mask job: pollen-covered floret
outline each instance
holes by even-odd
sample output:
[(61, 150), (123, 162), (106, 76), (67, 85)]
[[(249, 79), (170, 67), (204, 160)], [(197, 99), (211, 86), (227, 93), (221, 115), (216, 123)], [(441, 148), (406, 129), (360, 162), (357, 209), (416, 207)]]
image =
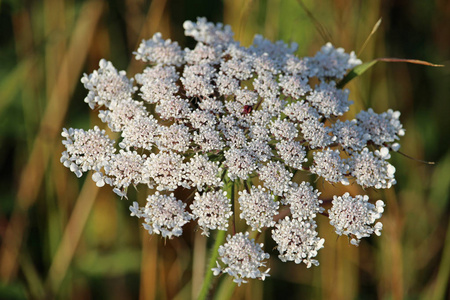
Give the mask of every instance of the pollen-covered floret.
[(100, 110), (99, 115), (100, 119), (105, 123), (107, 123), (110, 129), (115, 132), (121, 132), (125, 127), (130, 125), (134, 119), (148, 116), (148, 112), (142, 102), (137, 101), (130, 99), (121, 101), (116, 101), (111, 103), (108, 110)]
[(224, 152), (225, 159), (225, 164), (227, 168), (228, 172), (228, 176), (232, 181), (239, 177), (240, 178), (246, 180), (248, 177), (257, 167), (255, 159), (249, 152), (244, 149), (232, 148)]
[(162, 39), (162, 33), (155, 33), (151, 39), (142, 41), (137, 50), (134, 54), (137, 60), (141, 60), (145, 62), (153, 63), (159, 65), (170, 65), (179, 66), (184, 63), (184, 52), (179, 46), (177, 42), (172, 42), (170, 39), (166, 40)]
[(208, 236), (209, 236), (209, 230), (227, 230), (229, 219), (233, 213), (231, 210), (232, 205), (227, 197), (227, 193), (222, 191), (209, 191), (211, 192), (197, 193), (196, 192), (194, 200), (190, 207), (192, 211), (193, 218), (203, 230), (202, 234)]
[(277, 153), (287, 166), (291, 167), (298, 170), (302, 169), (303, 164), (307, 161), (306, 155), (306, 151), (305, 147), (300, 144), (299, 142), (295, 141), (281, 141), (276, 144)]
[(331, 81), (333, 82), (327, 83), (323, 82), (314, 89), (306, 98), (317, 111), (325, 117), (328, 118), (332, 116), (341, 116), (350, 109), (348, 108), (353, 102), (348, 100), (349, 90), (347, 89), (344, 90), (336, 88), (335, 82)]
[(246, 221), (247, 224), (252, 227), (252, 230), (256, 230), (261, 232), (262, 227), (273, 227), (275, 224), (273, 217), (278, 214), (278, 210), (279, 204), (275, 199), (273, 195), (267, 192), (263, 187), (259, 186), (257, 187), (253, 186), (250, 190), (250, 193), (245, 190), (238, 193), (240, 196), (238, 200), (239, 202), (241, 211), (240, 218)]
[(343, 78), (347, 71), (362, 63), (361, 60), (357, 59), (355, 54), (353, 51), (349, 54), (345, 53), (343, 48), (336, 48), (330, 43), (328, 43), (321, 48), (321, 49), (315, 56), (308, 61), (308, 66), (314, 75), (320, 78), (335, 78), (339, 79)]
[(289, 104), (284, 108), (283, 113), (288, 116), (291, 120), (299, 122), (304, 122), (311, 119), (317, 119), (320, 117), (317, 111), (317, 110), (310, 106), (308, 102), (307, 102), (303, 100), (300, 101), (296, 101)]
[(356, 182), (364, 188), (370, 187), (374, 187), (377, 189), (382, 189), (389, 188), (397, 182), (394, 177), (395, 171), (395, 167), (390, 164), (386, 161), (390, 156), (388, 148), (384, 147), (379, 150), (372, 152), (365, 148), (359, 153), (354, 153), (349, 160), (351, 175), (356, 178)]
[(268, 99), (276, 99), (279, 95), (279, 88), (278, 83), (272, 73), (266, 72), (265, 73), (259, 74), (259, 76), (253, 80), (253, 85), (255, 89), (255, 90), (261, 98)]
[(273, 156), (272, 149), (266, 141), (262, 139), (252, 139), (248, 144), (248, 149), (252, 155), (257, 161), (261, 162), (265, 162), (267, 161)]
[(359, 151), (363, 149), (367, 144), (368, 135), (362, 128), (357, 125), (357, 121), (355, 119), (350, 121), (349, 120), (343, 121), (338, 120), (331, 126), (332, 134), (336, 137), (336, 141), (344, 150), (349, 151)]
[(320, 205), (324, 202), (318, 198), (321, 193), (316, 189), (316, 190), (307, 182), (303, 182), (300, 184), (294, 184), (289, 190), (286, 194), (285, 198), (283, 202), (289, 205), (292, 218), (299, 219), (311, 219), (315, 218), (318, 213), (322, 213), (324, 210)]
[(319, 152), (319, 151), (313, 153), (314, 163), (309, 170), (313, 173), (323, 177), (326, 180), (330, 182), (335, 183), (339, 182), (347, 186), (350, 183), (346, 177), (349, 171), (349, 167), (347, 163), (340, 157), (340, 152), (337, 150), (332, 150), (328, 148), (324, 150)]
[(240, 83), (237, 79), (230, 75), (225, 74), (222, 70), (217, 75), (215, 80), (217, 85), (218, 90), (220, 94), (225, 96), (234, 95), (240, 88)]
[(152, 115), (142, 117), (134, 118), (128, 125), (123, 128), (122, 134), (123, 140), (119, 144), (120, 147), (129, 150), (130, 147), (151, 150), (155, 144), (157, 140), (157, 135), (159, 131), (159, 125), (156, 119)]
[(98, 126), (95, 126), (94, 128), (87, 131), (80, 129), (69, 128), (68, 130), (64, 128), (61, 134), (65, 139), (63, 143), (67, 149), (62, 154), (60, 161), (68, 168), (78, 176), (76, 177), (81, 177), (83, 172), (86, 172), (90, 170), (100, 171), (104, 166), (108, 165), (111, 158), (116, 150), (114, 147), (114, 140), (112, 140), (106, 135), (105, 130), (100, 130)]
[(219, 175), (222, 169), (219, 166), (219, 162), (214, 162), (210, 161), (206, 155), (201, 155), (195, 154), (195, 156), (190, 159), (190, 161), (185, 164), (185, 177), (189, 185), (198, 189), (196, 190), (202, 191), (206, 187), (219, 187), (223, 185), (223, 183), (220, 178)]
[(323, 148), (328, 146), (337, 139), (336, 137), (330, 135), (331, 131), (330, 127), (325, 126), (322, 122), (320, 122), (319, 118), (311, 117), (306, 119), (299, 125), (301, 132), (303, 135), (304, 140), (308, 142), (310, 148), (312, 149)]
[(189, 128), (185, 125), (181, 124), (173, 124), (170, 126), (163, 126), (159, 127), (159, 138), (156, 143), (159, 149), (165, 151), (173, 151), (182, 153), (186, 152), (189, 148), (192, 136), (189, 132)]
[(249, 49), (257, 55), (260, 56), (266, 53), (270, 59), (276, 63), (278, 67), (282, 66), (286, 59), (287, 55), (292, 54), (298, 49), (298, 43), (292, 42), (290, 46), (282, 41), (277, 41), (274, 43), (267, 39), (266, 39), (261, 35), (258, 34), (254, 36), (253, 45)]
[[(146, 154), (141, 155), (134, 151), (128, 151), (120, 150), (119, 153), (112, 156), (110, 161), (107, 166), (104, 167), (106, 177), (102, 179), (108, 184), (114, 187), (114, 191), (120, 196), (126, 196), (126, 191), (129, 185), (147, 184), (151, 184), (150, 183), (145, 167)], [(96, 185), (100, 185), (98, 181)]]
[(288, 75), (280, 77), (280, 82), (279, 84), (282, 89), (283, 93), (287, 96), (291, 97), (294, 99), (298, 99), (303, 96), (307, 93), (311, 91), (311, 88), (308, 83), (308, 79), (302, 76), (298, 75)]
[(135, 74), (136, 82), (141, 85), (140, 91), (141, 91), (140, 95), (143, 100), (151, 104), (157, 103), (163, 101), (172, 97), (178, 92), (179, 88), (176, 84), (179, 77), (174, 66), (164, 66), (158, 65), (151, 68), (149, 67), (145, 68), (143, 74)]
[(161, 152), (157, 154), (151, 153), (145, 163), (147, 175), (155, 182), (157, 186), (157, 190), (161, 191), (165, 190), (170, 191), (176, 190), (175, 189), (180, 186), (186, 186), (184, 178), (185, 167), (184, 165), (182, 156), (169, 151), (170, 152)]
[(163, 237), (173, 238), (173, 236), (181, 236), (182, 232), (183, 232), (182, 227), (191, 220), (192, 215), (185, 210), (186, 204), (181, 201), (176, 199), (173, 194), (167, 195), (162, 195), (157, 192), (154, 194), (148, 196), (145, 207), (139, 207), (138, 203), (134, 201), (133, 206), (130, 206), (131, 215), (144, 219), (143, 227), (151, 234), (159, 234)]
[(259, 244), (255, 243), (254, 239), (250, 239), (248, 232), (244, 233), (240, 232), (232, 236), (228, 234), (227, 242), (219, 247), (219, 258), (222, 263), (216, 262), (217, 267), (213, 269), (214, 275), (218, 275), (221, 273), (227, 273), (235, 278), (232, 280), (239, 285), (247, 282), (246, 279), (259, 279), (263, 280), (270, 275), (268, 273), (269, 269), (262, 271), (259, 269), (266, 266), (266, 260), (271, 256), (262, 250), (263, 244)]
[(191, 109), (188, 100), (178, 97), (174, 96), (163, 100), (165, 101), (160, 101), (155, 107), (155, 113), (159, 114), (160, 118), (166, 120), (183, 119), (190, 115)]
[(183, 83), (186, 94), (186, 96), (191, 97), (207, 97), (214, 93), (214, 86), (212, 83), (215, 73), (215, 68), (208, 64), (202, 64), (200, 65), (196, 65), (186, 66), (183, 73), (183, 77), (181, 77), (181, 82)]
[(388, 111), (381, 114), (377, 114), (370, 108), (366, 111), (362, 111), (355, 117), (358, 121), (358, 126), (362, 128), (367, 135), (368, 140), (372, 141), (378, 145), (382, 145), (385, 143), (390, 143), (395, 141), (399, 139), (399, 137), (404, 135), (405, 131), (402, 126), (399, 120), (400, 112), (389, 109)]
[(253, 57), (249, 51), (243, 47), (234, 44), (230, 44), (224, 53), (224, 57), (227, 57), (227, 59), (222, 60), (220, 64), (220, 71), (229, 76), (235, 78), (239, 80), (245, 80), (250, 79), (253, 75)]
[(287, 55), (286, 58), (285, 64), (283, 67), (283, 72), (284, 70), (287, 74), (294, 75), (299, 75), (305, 78), (307, 78), (315, 76), (315, 71), (310, 68), (309, 63), (309, 62), (311, 58), (306, 57), (304, 58), (299, 58), (293, 55)]
[(217, 123), (217, 121), (216, 117), (212, 112), (198, 109), (194, 111), (189, 115), (189, 121), (193, 128), (197, 129), (214, 128), (214, 127)]
[(198, 145), (200, 149), (199, 150), (203, 152), (216, 151), (221, 151), (225, 145), (225, 144), (220, 135), (219, 131), (218, 131), (213, 128), (209, 127), (204, 127), (206, 128), (201, 128), (198, 132), (194, 132), (194, 134), (193, 141)]
[(89, 92), (84, 101), (89, 104), (90, 108), (93, 109), (97, 106), (104, 106), (108, 108), (112, 102), (130, 99), (137, 88), (133, 86), (133, 79), (128, 79), (125, 71), (119, 71), (113, 66), (111, 62), (102, 59), (99, 64), (100, 68), (89, 75), (85, 74), (84, 75), (81, 80), (84, 86)]
[(291, 141), (297, 137), (298, 135), (298, 131), (295, 125), (286, 119), (280, 120), (282, 119), (277, 119), (270, 123), (270, 131), (276, 140), (286, 140)]
[(288, 191), (292, 183), (291, 180), (293, 174), (288, 171), (283, 163), (270, 161), (270, 162), (260, 168), (258, 172), (260, 180), (264, 181), (264, 186), (270, 190), (276, 195), (281, 196)]
[(316, 225), (315, 221), (311, 220), (306, 221), (287, 217), (279, 221), (279, 222), (272, 231), (272, 239), (276, 242), (280, 260), (284, 262), (289, 261), (294, 261), (296, 264), (305, 263), (308, 268), (314, 265), (319, 265), (319, 262), (313, 257), (316, 257), (319, 249), (323, 248), (324, 243), (324, 239), (317, 236)]
[(247, 138), (244, 129), (240, 126), (239, 121), (235, 119), (231, 116), (222, 117), (220, 124), (217, 127), (220, 132), (224, 137), (226, 141), (226, 144), (232, 148), (244, 148), (247, 141)]
[(202, 18), (198, 17), (196, 23), (189, 21), (184, 21), (183, 27), (185, 30), (185, 35), (192, 37), (197, 41), (206, 44), (218, 47), (218, 46), (225, 45), (236, 42), (232, 39), (234, 34), (231, 29), (230, 25), (224, 25), (220, 23), (215, 24), (207, 21), (207, 19), (202, 17)]
[(185, 51), (185, 57), (186, 63), (191, 64), (214, 64), (219, 62), (220, 58), (220, 54), (219, 50), (212, 46), (204, 44), (200, 42), (195, 47), (193, 50), (186, 48)]
[(332, 207), (329, 211), (330, 224), (334, 226), (338, 235), (349, 235), (351, 238), (351, 244), (358, 245), (361, 238), (369, 236), (374, 233), (379, 236), (381, 234), (382, 224), (378, 222), (374, 224), (376, 220), (380, 218), (384, 210), (384, 202), (380, 200), (377, 201), (375, 205), (368, 202), (369, 198), (367, 195), (363, 196), (359, 195), (352, 197), (348, 192), (341, 196), (333, 196)]

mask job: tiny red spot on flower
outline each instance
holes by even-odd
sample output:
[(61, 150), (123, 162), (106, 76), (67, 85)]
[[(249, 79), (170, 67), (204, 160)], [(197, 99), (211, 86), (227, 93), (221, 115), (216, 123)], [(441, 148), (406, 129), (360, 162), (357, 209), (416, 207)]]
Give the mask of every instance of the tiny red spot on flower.
[(245, 105), (242, 113), (242, 114), (246, 115), (244, 114), (248, 114), (252, 112), (253, 106), (249, 105)]

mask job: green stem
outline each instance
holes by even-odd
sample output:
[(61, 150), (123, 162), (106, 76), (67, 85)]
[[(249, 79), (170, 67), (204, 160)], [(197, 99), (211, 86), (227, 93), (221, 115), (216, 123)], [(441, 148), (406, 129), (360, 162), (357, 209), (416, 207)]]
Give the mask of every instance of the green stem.
[(213, 277), (213, 273), (212, 268), (216, 267), (216, 262), (218, 255), (218, 251), (219, 247), (223, 242), (225, 238), (226, 234), (226, 231), (218, 230), (216, 237), (215, 243), (213, 248), (212, 251), (211, 257), (209, 262), (208, 267), (198, 299), (201, 300), (205, 300), (208, 295), (209, 290), (210, 290)]
[(232, 208), (231, 208), (233, 212), (231, 228), (232, 232), (232, 236), (236, 234), (236, 208), (234, 200), (235, 191), (235, 187), (234, 182), (231, 182), (231, 186), (228, 187), (229, 192), (232, 205)]
[[(210, 290), (212, 286), (213, 276), (214, 278), (212, 268), (216, 267), (216, 262), (219, 254), (218, 251), (219, 247), (223, 244), (227, 231), (218, 230), (216, 237), (215, 243), (211, 252), (211, 256), (203, 283), (198, 299), (202, 300), (206, 299)], [(227, 194), (234, 206), (234, 192), (235, 194), (234, 185), (234, 181), (229, 181), (226, 185)], [(234, 226), (234, 222), (233, 220), (232, 226)]]

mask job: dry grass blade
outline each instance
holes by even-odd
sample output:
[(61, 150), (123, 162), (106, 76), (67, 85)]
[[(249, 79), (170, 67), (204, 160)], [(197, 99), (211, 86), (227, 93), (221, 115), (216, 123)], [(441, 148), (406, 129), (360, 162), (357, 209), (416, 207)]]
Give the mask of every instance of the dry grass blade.
[(387, 62), (403, 62), (422, 65), (436, 67), (442, 67), (445, 65), (434, 64), (424, 61), (413, 59), (386, 58), (379, 58), (362, 64), (355, 67), (347, 73), (347, 74), (337, 85), (338, 88), (342, 88), (349, 82), (353, 79), (361, 75), (376, 64), (376, 63), (380, 61)]
[(195, 232), (193, 257), (192, 280), (192, 291), (191, 296), (194, 300), (198, 295), (200, 291), (202, 283), (204, 279), (204, 272), (206, 268), (205, 257), (207, 257), (206, 250), (206, 238), (201, 235), (200, 231)]
[(247, 25), (248, 17), (249, 17), (252, 5), (252, 0), (248, 1), (247, 0), (243, 8), (239, 17), (239, 30), (237, 35), (237, 39), (243, 38), (242, 37), (242, 33), (244, 30), (246, 23)]
[(45, 284), (46, 288), (51, 290), (53, 294), (56, 293), (61, 283), (65, 276), (67, 270), (72, 259), (86, 223), (98, 192), (98, 189), (92, 180), (86, 180), (82, 190), (76, 202), (73, 212), (67, 225), (61, 242), (56, 253), (49, 271), (49, 275)]
[(29, 73), (35, 63), (34, 58), (30, 58), (20, 62), (4, 79), (0, 83), (0, 114), (3, 113), (13, 99), (17, 92), (22, 88), (21, 83), (26, 81), (25, 79)]
[(59, 132), (67, 110), (70, 96), (75, 87), (95, 31), (93, 29), (100, 18), (103, 8), (103, 3), (99, 1), (89, 1), (82, 7), (79, 19), (75, 27), (69, 48), (62, 62), (57, 82), (52, 92), (42, 120), (40, 126), (39, 132), (34, 142), (32, 151), (29, 159), (21, 174), (17, 196), (16, 206), (5, 234), (4, 241), (0, 252), (1, 278), (6, 281), (10, 279), (17, 267), (17, 258), (26, 226), (25, 223), (27, 210), (36, 200), (38, 193), (49, 158), (52, 153), (51, 148)]
[(422, 163), (430, 165), (434, 165), (435, 163), (436, 162), (431, 162), (418, 159), (412, 157), (400, 151), (396, 151), (400, 154), (412, 160)]
[(362, 46), (357, 55), (357, 56), (361, 56), (360, 55), (367, 45), (372, 36), (375, 34), (379, 27), (382, 21), (382, 18), (380, 18), (376, 23), (372, 29), (372, 30), (369, 35), (364, 42)]
[(448, 284), (450, 276), (450, 222), (448, 225), (444, 248), (442, 258), (437, 276), (436, 275), (435, 283), (432, 290), (429, 292), (433, 295), (429, 299), (437, 300), (440, 299), (444, 299), (446, 293), (446, 289), (448, 289)]
[(429, 66), (436, 67), (444, 67), (444, 65), (439, 64), (435, 64), (428, 62), (420, 60), (414, 59), (409, 59), (391, 58), (378, 58), (377, 61), (390, 62), (404, 62), (414, 64)]
[[(162, 20), (164, 16), (164, 10), (166, 9), (167, 1), (165, 0), (158, 1), (152, 1), (149, 8), (148, 12), (140, 30), (137, 40), (137, 44), (135, 49), (137, 49), (142, 40), (147, 38), (153, 35), (157, 30), (158, 32)], [(137, 59), (131, 60), (126, 73), (135, 73), (140, 63)]]
[(158, 289), (158, 282), (160, 287), (161, 285), (159, 276), (161, 275), (158, 271), (158, 240), (155, 238), (150, 238), (148, 232), (142, 229), (142, 262), (140, 276), (140, 290), (139, 288), (140, 299), (155, 299)]
[(327, 29), (320, 23), (308, 9), (302, 0), (297, 0), (297, 1), (308, 16), (311, 20), (313, 22), (314, 26), (321, 36), (323, 38), (324, 42), (332, 42), (333, 44), (333, 40), (331, 35)]

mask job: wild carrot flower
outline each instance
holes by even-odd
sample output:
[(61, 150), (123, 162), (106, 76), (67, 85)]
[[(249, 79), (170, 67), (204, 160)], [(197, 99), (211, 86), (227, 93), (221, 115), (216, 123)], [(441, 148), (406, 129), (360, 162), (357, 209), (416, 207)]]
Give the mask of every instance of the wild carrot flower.
[[(406, 133), (399, 120), (400, 113), (391, 110), (378, 114), (371, 109), (359, 112), (353, 120), (342, 120), (350, 106), (349, 91), (338, 84), (349, 70), (362, 63), (356, 56), (328, 43), (315, 56), (299, 58), (295, 54), (297, 44), (274, 43), (257, 34), (251, 47), (244, 47), (235, 41), (231, 27), (207, 22), (204, 18), (184, 23), (185, 34), (198, 42), (194, 49), (183, 49), (175, 42), (163, 39), (160, 33), (141, 43), (135, 54), (136, 59), (142, 61), (143, 71), (129, 79), (124, 71), (118, 71), (111, 62), (100, 60), (99, 68), (81, 79), (88, 92), (85, 102), (99, 113), (99, 118), (114, 132), (121, 133), (117, 143), (108, 137), (105, 130), (63, 129), (65, 150), (60, 161), (79, 177), (87, 171), (93, 171), (93, 179), (98, 186), (109, 185), (120, 197), (127, 197), (128, 186), (145, 185), (158, 191), (148, 196), (146, 204), (133, 203), (130, 208), (131, 215), (140, 218), (147, 232), (169, 238), (181, 235), (185, 224), (194, 219), (207, 237), (212, 229), (227, 231), (231, 222), (244, 222), (250, 231), (262, 231), (269, 229), (282, 261), (304, 262), (307, 267), (318, 265), (317, 254), (324, 245), (324, 239), (318, 237), (316, 219), (319, 214), (326, 214), (320, 194), (309, 182), (294, 182), (296, 172), (306, 172), (331, 183), (357, 184), (365, 188), (390, 188), (395, 182), (395, 168), (388, 162), (390, 150), (399, 150), (398, 139)], [(382, 223), (376, 222), (382, 215), (384, 204), (381, 200), (371, 205), (368, 196), (346, 194), (333, 196), (329, 218), (337, 233), (350, 236), (352, 244), (357, 245), (361, 238), (380, 233)], [(270, 255), (245, 232), (233, 232), (219, 249), (215, 274), (228, 273), (239, 285), (249, 278), (265, 279), (269, 270), (263, 270)], [(177, 200), (174, 190), (191, 189), (193, 197)], [(277, 217), (282, 209), (289, 216)]]
[(269, 268), (263, 272), (259, 269), (266, 266), (265, 260), (269, 258), (269, 254), (265, 253), (261, 248), (265, 245), (255, 243), (254, 239), (249, 239), (249, 234), (247, 231), (244, 235), (241, 231), (233, 236), (229, 235), (225, 244), (219, 247), (219, 253), (220, 259), (225, 266), (226, 267), (221, 266), (217, 261), (217, 268), (212, 269), (216, 275), (223, 273), (228, 273), (229, 275), (234, 277), (234, 281), (239, 285), (242, 283), (247, 283), (246, 278), (259, 279), (263, 280), (270, 275), (268, 274)]

